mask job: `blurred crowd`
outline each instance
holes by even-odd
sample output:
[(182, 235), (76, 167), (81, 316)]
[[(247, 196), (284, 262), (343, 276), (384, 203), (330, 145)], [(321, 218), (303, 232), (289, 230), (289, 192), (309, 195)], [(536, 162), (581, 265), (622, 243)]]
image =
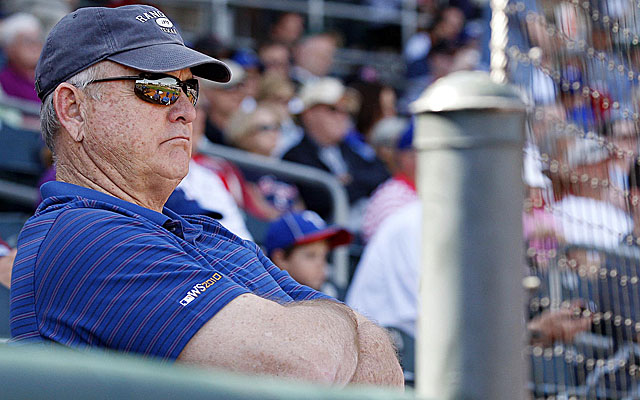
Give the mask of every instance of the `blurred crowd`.
[[(252, 46), (233, 46), (208, 33), (195, 37), (189, 46), (225, 62), (234, 73), (229, 83), (222, 84), (201, 80), (196, 120), (193, 124), (193, 150), (189, 173), (171, 196), (166, 206), (181, 214), (204, 214), (213, 217), (238, 236), (260, 243), (273, 261), (302, 283), (344, 299), (346, 288), (332, 285), (328, 263), (330, 251), (336, 246), (351, 244), (352, 272), (362, 267), (357, 266), (363, 248), (375, 241), (379, 252), (396, 251), (393, 243), (375, 238), (380, 227), (406, 206), (417, 202), (415, 182), (416, 164), (412, 142), (414, 130), (408, 106), (434, 81), (454, 71), (486, 69), (482, 61), (485, 7), (476, 2), (460, 0), (444, 3), (431, 0), (417, 1), (421, 27), (402, 45), (401, 26), (370, 23), (365, 29), (344, 24), (323, 32), (310, 32), (305, 15), (289, 12), (268, 15), (268, 29), (255, 38)], [(45, 34), (59, 18), (74, 8), (89, 5), (117, 6), (136, 2), (120, 1), (33, 1), (5, 1), (0, 20), (0, 86), (3, 99), (12, 99), (21, 104), (41, 104), (34, 88), (34, 72)], [(341, 227), (335, 224), (335, 206), (327, 190), (311, 183), (295, 182), (267, 169), (243, 165), (199, 151), (211, 143), (275, 160), (281, 160), (319, 169), (333, 176), (347, 192), (350, 218)], [(383, 79), (381, 71), (370, 65), (356, 65), (347, 73), (337, 74), (334, 68), (337, 52), (346, 45), (373, 50), (393, 50), (404, 67), (404, 76), (392, 82)], [(385, 325), (399, 327), (413, 335), (411, 319), (415, 319), (415, 307), (403, 316), (388, 304), (386, 314), (395, 315), (404, 321), (385, 320)], [(373, 7), (381, 15), (402, 8), (402, 1), (363, 0), (356, 3)], [(39, 183), (55, 179), (55, 163), (45, 154), (42, 159), (46, 168)], [(349, 297), (362, 306), (361, 311), (377, 320), (375, 303), (357, 300), (358, 292)], [(11, 113), (2, 108), (0, 115), (5, 122), (15, 123)], [(376, 289), (360, 285), (362, 293)], [(7, 245), (8, 257), (16, 256)], [(416, 290), (409, 288), (409, 298)]]
[[(564, 2), (525, 1), (521, 10), (514, 10), (510, 17), (513, 28), (511, 77), (523, 90), (531, 106), (530, 122), (525, 151), (524, 177), (526, 186), (524, 220), (524, 234), (528, 265), (527, 273), (535, 278), (527, 302), (532, 348), (532, 375), (536, 396), (561, 396), (581, 390), (591, 398), (637, 397), (637, 377), (625, 367), (602, 371), (590, 364), (614, 362), (622, 365), (632, 358), (640, 338), (637, 322), (640, 310), (636, 300), (637, 286), (626, 284), (640, 277), (640, 231), (638, 141), (639, 90), (635, 75), (640, 65), (638, 55), (638, 10), (630, 4), (608, 0), (584, 3), (586, 8), (573, 7)], [(562, 355), (545, 359), (538, 351), (553, 347)], [(545, 372), (552, 363), (558, 368), (552, 372)], [(570, 351), (574, 357), (561, 360)]]

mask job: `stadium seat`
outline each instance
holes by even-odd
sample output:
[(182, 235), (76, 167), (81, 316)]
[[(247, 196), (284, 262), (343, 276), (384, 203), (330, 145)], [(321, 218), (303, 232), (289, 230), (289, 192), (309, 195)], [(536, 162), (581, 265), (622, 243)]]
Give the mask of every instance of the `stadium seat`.
[(5, 123), (0, 122), (0, 170), (3, 174), (18, 178), (29, 178), (31, 183), (35, 183), (44, 170), (41, 160), (40, 153), (44, 145), (39, 132), (17, 129)]
[(15, 212), (0, 212), (0, 237), (12, 247), (16, 245), (18, 236), (22, 227), (31, 214)]

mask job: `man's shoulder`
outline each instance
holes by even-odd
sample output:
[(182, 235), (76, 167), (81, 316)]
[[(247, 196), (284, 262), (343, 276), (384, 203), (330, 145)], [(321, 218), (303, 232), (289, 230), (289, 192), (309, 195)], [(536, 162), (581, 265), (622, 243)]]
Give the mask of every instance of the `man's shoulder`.
[(66, 199), (58, 199), (54, 202), (46, 203), (47, 199), (28, 222), (31, 222), (55, 219), (57, 221), (69, 219), (80, 219), (86, 223), (86, 219), (97, 218), (106, 218), (110, 217), (114, 218), (120, 216), (126, 218), (135, 218), (137, 215), (129, 210), (127, 210), (116, 205), (80, 197), (70, 197)]
[[(150, 224), (145, 223), (145, 219), (130, 211), (112, 204), (77, 197), (43, 204), (32, 217), (27, 220), (19, 236), (18, 245), (26, 243), (40, 243), (51, 242), (53, 247), (80, 238), (97, 238), (101, 233), (116, 229), (129, 231)], [(114, 236), (106, 235), (107, 239)], [(65, 237), (64, 241), (59, 239)]]

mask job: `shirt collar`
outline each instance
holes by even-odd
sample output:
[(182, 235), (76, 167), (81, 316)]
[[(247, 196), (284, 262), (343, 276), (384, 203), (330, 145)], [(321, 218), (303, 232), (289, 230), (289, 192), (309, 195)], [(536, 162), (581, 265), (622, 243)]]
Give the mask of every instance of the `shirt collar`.
[(184, 230), (185, 240), (192, 241), (198, 236), (202, 229), (193, 226), (178, 214), (165, 207), (161, 213), (118, 198), (92, 189), (64, 182), (56, 181), (50, 181), (42, 185), (40, 188), (43, 200), (49, 197), (62, 197), (75, 196), (84, 198), (90, 200), (98, 201), (114, 205), (139, 215), (161, 226), (171, 220), (180, 222)]

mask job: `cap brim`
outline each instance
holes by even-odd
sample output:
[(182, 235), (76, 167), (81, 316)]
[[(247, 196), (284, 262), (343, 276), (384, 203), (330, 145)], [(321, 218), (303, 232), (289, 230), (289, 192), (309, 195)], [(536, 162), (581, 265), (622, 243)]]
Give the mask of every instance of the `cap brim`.
[(180, 70), (186, 68), (191, 68), (193, 75), (209, 80), (223, 83), (228, 82), (231, 78), (231, 71), (224, 63), (216, 59), (182, 45), (175, 43), (163, 43), (125, 51), (111, 55), (107, 59), (138, 70), (150, 72), (159, 72), (161, 73)]
[(334, 227), (330, 227), (299, 238), (295, 241), (294, 245), (298, 245), (305, 244), (317, 241), (326, 239), (328, 241), (330, 248), (348, 244), (353, 240), (353, 235), (348, 231), (346, 229)]

